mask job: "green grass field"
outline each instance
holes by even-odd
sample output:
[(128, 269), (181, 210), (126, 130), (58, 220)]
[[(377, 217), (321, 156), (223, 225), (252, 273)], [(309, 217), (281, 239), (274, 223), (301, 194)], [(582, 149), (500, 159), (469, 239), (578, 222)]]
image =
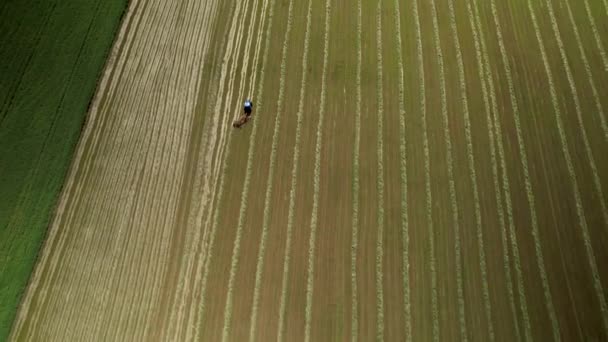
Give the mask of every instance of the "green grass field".
[(43, 240), (74, 151), (88, 107), (126, 4), (126, 0), (100, 1), (87, 0), (65, 1), (9, 1), (0, 3), (0, 154), (0, 341), (7, 338), (18, 305), (31, 273)]

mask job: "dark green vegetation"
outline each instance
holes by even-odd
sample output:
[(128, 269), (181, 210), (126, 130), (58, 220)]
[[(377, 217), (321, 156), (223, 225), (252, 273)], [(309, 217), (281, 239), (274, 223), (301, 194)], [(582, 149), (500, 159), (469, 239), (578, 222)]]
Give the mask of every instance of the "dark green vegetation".
[(72, 1), (9, 0), (0, 3), (0, 236), (0, 342), (7, 338), (20, 299), (32, 270), (57, 198), (63, 184), (88, 106), (127, 1), (76, 0)]

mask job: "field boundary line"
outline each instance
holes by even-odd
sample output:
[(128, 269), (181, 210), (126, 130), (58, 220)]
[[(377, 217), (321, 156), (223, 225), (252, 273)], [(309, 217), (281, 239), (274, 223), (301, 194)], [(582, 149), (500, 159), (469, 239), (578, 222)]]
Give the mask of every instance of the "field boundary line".
[(291, 251), (291, 245), (294, 217), (297, 180), (297, 170), (299, 162), (301, 134), (304, 106), (308, 60), (310, 34), (312, 11), (312, 0), (308, 1), (307, 23), (305, 36), (304, 49), (302, 64), (302, 78), (300, 92), (300, 98), (297, 115), (297, 122), (295, 138), (293, 164), (291, 176), (291, 185), (289, 205), (285, 252), (283, 268), (281, 294), (280, 301), (279, 318), (277, 330), (277, 341), (283, 341), (284, 325), (286, 306), (287, 289), (289, 274), (289, 267)]
[[(492, 169), (494, 190), (497, 204), (497, 211), (501, 233), (501, 239), (503, 250), (503, 263), (507, 285), (507, 289), (517, 341), (521, 341), (521, 337), (515, 301), (511, 271), (509, 258), (507, 233), (505, 224), (504, 209), (500, 192), (500, 186), (498, 178), (498, 165), (496, 155), (495, 137), (493, 132), (494, 128), (492, 121), (491, 112), (486, 83), (484, 76), (485, 67), (482, 60), (478, 33), (473, 18), (473, 13), (471, 9), (470, 1), (466, 1), (469, 22), (473, 36), (476, 54), (476, 60), (478, 67), (478, 76), (481, 83), (484, 106), (486, 116)], [(453, 13), (453, 1), (449, 0), (451, 10)]]
[(359, 172), (360, 164), (359, 159), (360, 155), (361, 125), (361, 103), (362, 99), (361, 80), (362, 58), (362, 0), (357, 0), (357, 24), (356, 43), (357, 55), (356, 78), (356, 98), (355, 121), (355, 141), (353, 151), (353, 180), (352, 187), (353, 187), (351, 247), (351, 341), (358, 341), (358, 298), (357, 275), (357, 258), (358, 242), (359, 220), (359, 195), (360, 191), (359, 176)]
[(600, 121), (600, 124), (604, 133), (604, 138), (607, 143), (608, 141), (608, 127), (606, 121), (605, 115), (602, 107), (592, 74), (590, 65), (583, 47), (581, 38), (569, 4), (569, 0), (564, 0), (570, 22), (573, 28), (578, 48), (582, 58), (586, 74), (590, 84), (595, 104), (598, 111), (598, 117)]
[(376, 20), (377, 83), (376, 89), (377, 93), (377, 155), (378, 159), (377, 164), (377, 187), (378, 193), (377, 212), (377, 225), (376, 258), (376, 306), (377, 314), (376, 341), (384, 341), (384, 305), (383, 282), (383, 262), (384, 248), (383, 244), (384, 234), (384, 178), (383, 155), (383, 118), (384, 112), (383, 86), (382, 31), (382, 0), (378, 0)]
[(278, 144), (278, 139), (281, 123), (281, 118), (283, 107), (285, 88), (286, 65), (287, 61), (288, 44), (292, 27), (293, 9), (293, 0), (290, 0), (288, 12), (287, 25), (283, 42), (280, 70), (279, 93), (278, 97), (270, 159), (269, 164), (269, 170), (265, 198), (262, 229), (256, 268), (254, 290), (250, 320), (249, 341), (255, 341), (255, 336), (261, 283), (264, 264), (265, 251), (268, 232), (270, 222), (270, 203), (272, 195), (274, 174)]
[(311, 219), (308, 258), (306, 299), (305, 316), (305, 327), (304, 342), (310, 342), (310, 336), (312, 316), (312, 303), (314, 287), (313, 288), (314, 276), (314, 256), (316, 237), (316, 232), (318, 224), (318, 218), (320, 170), (320, 162), (322, 142), (322, 133), (325, 110), (326, 93), (327, 68), (329, 51), (331, 8), (331, 0), (325, 0), (325, 18), (324, 49), (322, 76), (322, 85), (319, 112), (319, 119), (317, 127), (315, 155), (313, 192), (313, 206), (311, 215)]
[(419, 75), (420, 106), (422, 121), (424, 157), (426, 202), (427, 227), (429, 235), (429, 264), (431, 276), (432, 312), (433, 327), (432, 328), (434, 342), (440, 341), (439, 317), (437, 282), (433, 225), (432, 210), (432, 195), (430, 175), (430, 156), (427, 127), (426, 108), (426, 99), (424, 67), (424, 61), (420, 22), (418, 8), (418, 0), (412, 1), (416, 27), (417, 53), (417, 61), (419, 65)]
[[(460, 89), (460, 94), (464, 119), (465, 133), (469, 174), (472, 186), (476, 222), (479, 260), (481, 272), (483, 297), (486, 316), (488, 323), (488, 331), (491, 342), (495, 340), (494, 326), (493, 325), (491, 304), (489, 291), (485, 250), (483, 239), (483, 232), (479, 193), (475, 165), (475, 161), (472, 137), (471, 132), (471, 124), (467, 94), (466, 80), (462, 55), (459, 39), (454, 8), (452, 0), (448, 0), (448, 5), (450, 12), (450, 24), (452, 35), (456, 49), (457, 65)], [(439, 58), (441, 62), (441, 75), (442, 99), (445, 98), (445, 80), (443, 70), (443, 57), (439, 42), (437, 18), (434, 0), (432, 2), (435, 14), (434, 21), (437, 37), (436, 43), (439, 49)], [(447, 118), (447, 106), (445, 115)]]
[[(399, 81), (398, 85), (399, 93), (399, 104), (400, 108), (399, 113), (400, 137), (400, 165), (401, 187), (401, 228), (403, 253), (402, 260), (403, 266), (402, 275), (404, 299), (405, 338), (406, 342), (410, 342), (412, 338), (411, 315), (410, 306), (409, 259), (409, 228), (408, 213), (407, 190), (407, 160), (406, 149), (405, 96), (404, 73), (401, 31), (401, 16), (399, 0), (394, 0), (395, 11), (394, 15), (396, 31), (397, 49), (397, 54), (399, 70)], [(358, 77), (359, 94), (359, 102), (361, 97), (360, 90), (360, 69)], [(357, 111), (360, 112), (360, 103)]]
[[(493, 19), (496, 26), (499, 45), (507, 78), (508, 86), (516, 129), (517, 136), (525, 182), (526, 192), (530, 210), (532, 227), (532, 233), (534, 240), (536, 256), (542, 283), (545, 300), (546, 308), (550, 317), (554, 338), (559, 341), (560, 337), (552, 298), (546, 274), (544, 258), (540, 241), (534, 195), (530, 178), (527, 157), (527, 153), (524, 144), (519, 115), (519, 111), (512, 78), (511, 70), (503, 40), (501, 26), (498, 17), (495, 1), (491, 0), (491, 6)], [(535, 30), (537, 35), (539, 34), (537, 26)]]
[[(557, 96), (553, 83), (553, 78), (544, 48), (540, 35), (537, 34), (538, 41), (541, 48), (541, 53), (549, 81), (551, 95), (563, 149), (566, 160), (569, 173), (573, 183), (573, 189), (584, 242), (589, 264), (594, 282), (594, 286), (599, 303), (601, 311), (604, 330), (608, 332), (608, 308), (605, 297), (590, 236), (587, 225), (575, 171), (571, 158), (563, 126), (560, 109), (558, 105)], [(550, 1), (547, 1), (547, 5), (555, 38), (558, 44), (563, 65), (566, 72), (571, 91), (575, 105), (579, 127), (582, 134), (583, 141), (588, 159), (593, 173), (594, 183), (598, 194), (605, 224), (608, 224), (608, 214), (606, 210), (602, 188), (593, 156), (584, 126), (582, 116), (578, 95), (565, 52), (561, 36), (553, 10), (553, 6)], [(528, 5), (536, 29), (538, 27), (533, 9), (529, 0)]]
[[(255, 152), (256, 138), (259, 125), (259, 120), (254, 120), (249, 142), (247, 162), (245, 180), (244, 178), (237, 228), (232, 255), (231, 265), (225, 307), (222, 334), (222, 341), (228, 340), (232, 315), (233, 295), (234, 285), (240, 252), (240, 239), (241, 241), (247, 206), (247, 199), (251, 178), (254, 150)], [(269, 14), (269, 23), (266, 32), (266, 42), (262, 69), (260, 77), (260, 87), (258, 87), (258, 111), (263, 107), (263, 84), (265, 73), (265, 68), (268, 57), (268, 53), (274, 15), (275, 6), (275, 0), (271, 0), (272, 4)]]

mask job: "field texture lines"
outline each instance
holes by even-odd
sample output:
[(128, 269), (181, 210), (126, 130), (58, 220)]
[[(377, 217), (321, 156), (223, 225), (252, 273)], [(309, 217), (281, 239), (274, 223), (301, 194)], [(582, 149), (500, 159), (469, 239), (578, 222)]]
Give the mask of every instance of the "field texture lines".
[(579, 31), (577, 25), (576, 21), (574, 19), (571, 7), (568, 1), (564, 1), (565, 6), (567, 10), (570, 24), (574, 32), (578, 49), (582, 59), (586, 75), (590, 85), (592, 92), (593, 97), (601, 127), (603, 131), (605, 141), (608, 142), (608, 126), (606, 122), (605, 114), (600, 100), (596, 85), (594, 81), (591, 66), (586, 53), (585, 52)]
[[(473, 36), (476, 55), (476, 60), (478, 71), (478, 76), (481, 82), (481, 86), (484, 108), (486, 116), (487, 128), (490, 145), (490, 151), (494, 189), (497, 206), (497, 211), (501, 233), (501, 237), (504, 269), (507, 285), (509, 301), (513, 317), (513, 321), (515, 328), (515, 335), (517, 340), (521, 340), (521, 336), (517, 316), (509, 257), (507, 232), (505, 224), (504, 209), (502, 203), (498, 172), (498, 163), (496, 159), (496, 153), (495, 127), (493, 123), (492, 111), (496, 109), (490, 107), (490, 101), (484, 71), (488, 68), (484, 64), (481, 54), (481, 50), (480, 39), (475, 21), (475, 17), (471, 8), (471, 3), (467, 0), (466, 3), (469, 22)], [(455, 33), (455, 40), (458, 37), (453, 16), (453, 0), (448, 2), (450, 7), (452, 32)], [(459, 66), (463, 60), (459, 51)], [(499, 136), (502, 142), (502, 137), (497, 131), (496, 136)], [(461, 71), (462, 66), (459, 67), (459, 75)], [(504, 165), (504, 158), (500, 160)], [(493, 82), (490, 76), (489, 83)], [(504, 175), (506, 181), (508, 182), (507, 176)], [(512, 216), (511, 210), (508, 217)], [(525, 302), (522, 303), (525, 308)]]
[[(550, 87), (550, 92), (557, 124), (561, 140), (563, 153), (565, 158), (573, 189), (579, 222), (586, 250), (589, 266), (591, 270), (593, 279), (593, 283), (601, 310), (604, 328), (608, 333), (608, 309), (598, 270), (595, 256), (591, 242), (581, 197), (580, 189), (565, 134), (563, 121), (556, 91), (553, 75), (549, 66), (547, 56), (543, 42), (539, 32), (538, 25), (531, 3), (528, 0), (528, 5), (538, 41), (546, 73)], [(568, 80), (570, 84), (576, 107), (579, 124), (592, 170), (595, 170), (595, 165), (587, 140), (582, 121), (578, 99), (573, 83), (559, 34), (555, 22), (551, 5), (549, 3), (549, 9), (555, 34), (562, 53), (561, 57), (568, 76)], [(554, 335), (559, 340), (559, 332), (556, 320), (553, 316), (552, 321), (554, 325)], [(594, 175), (594, 179), (596, 188), (601, 189), (597, 175)], [(603, 193), (601, 199), (603, 212), (605, 217), (605, 204), (603, 204)], [(545, 291), (549, 292), (548, 285)]]
[(427, 129), (425, 79), (424, 57), (422, 47), (422, 40), (420, 24), (420, 17), (418, 9), (418, 1), (413, 1), (413, 12), (414, 16), (416, 40), (418, 69), (418, 77), (420, 97), (420, 110), (422, 118), (422, 122), (424, 157), (425, 183), (426, 216), (429, 235), (429, 271), (431, 276), (432, 314), (432, 332), (434, 341), (440, 341), (439, 316), (439, 308), (437, 286), (437, 280), (434, 241), (432, 202), (430, 167), (430, 158), (429, 143)]
[[(247, 199), (252, 171), (252, 166), (255, 148), (259, 120), (253, 121), (253, 128), (250, 137), (247, 158), (246, 174), (243, 183), (243, 189), (241, 195), (241, 203), (239, 213), (236, 236), (234, 241), (228, 286), (227, 291), (222, 334), (222, 341), (226, 341), (229, 337), (233, 302), (233, 292), (236, 273), (240, 256), (241, 240), (247, 206)], [(257, 94), (258, 102), (257, 106), (258, 110), (264, 107), (262, 102), (264, 86), (263, 88), (265, 66), (267, 61), (269, 41), (272, 30), (274, 6), (274, 0), (271, 0), (269, 22), (267, 27), (265, 49), (259, 87), (257, 89)]]
[[(481, 273), (483, 298), (488, 328), (489, 339), (493, 341), (495, 337), (488, 283), (485, 249), (483, 238), (483, 231), (480, 204), (476, 173), (472, 138), (471, 133), (471, 124), (467, 94), (466, 81), (464, 71), (464, 65), (458, 36), (458, 32), (455, 20), (453, 2), (448, 0), (450, 12), (450, 27), (456, 48), (456, 53), (460, 90), (460, 97), (462, 102), (464, 121), (469, 173), (471, 180), (475, 213), (475, 220), (477, 231), (477, 238), (479, 253), (479, 258)], [(441, 47), (438, 42), (437, 29), (437, 15), (433, 0), (434, 22), (434, 26), (436, 29), (436, 37), (440, 69), (440, 75), (443, 76), (443, 55), (441, 52)], [(445, 104), (445, 89), (442, 89), (442, 108), (447, 111)], [(441, 87), (445, 88), (445, 80), (441, 77)], [(447, 113), (443, 113), (445, 118), (447, 128)], [(449, 131), (445, 136), (449, 138)]]
[(324, 39), (323, 62), (320, 99), (319, 116), (316, 133), (315, 156), (313, 182), (313, 204), (311, 216), (310, 231), (308, 249), (306, 299), (305, 314), (304, 341), (309, 342), (311, 337), (312, 308), (314, 289), (313, 285), (314, 275), (314, 261), (317, 229), (318, 225), (318, 220), (320, 181), (320, 168), (321, 150), (323, 139), (322, 133), (323, 131), (324, 115), (326, 110), (326, 100), (327, 88), (326, 90), (327, 68), (329, 51), (331, 8), (331, 0), (325, 0), (325, 24)]
[(437, 19), (437, 12), (434, 0), (431, 1), (434, 45), (439, 72), (441, 112), (443, 123), (443, 133), (446, 150), (446, 159), (449, 187), (449, 193), (451, 208), (453, 219), (453, 227), (455, 238), (455, 258), (456, 270), (459, 324), (461, 339), (466, 341), (468, 339), (467, 334), (467, 328), (465, 314), (465, 306), (463, 284), (462, 258), (461, 245), (459, 217), (459, 210), (457, 202), (454, 175), (454, 167), (452, 141), (450, 135), (450, 124), (448, 114), (448, 109), (443, 55), (440, 43), (438, 20)]
[(293, 1), (290, 1), (287, 23), (287, 28), (285, 32), (285, 37), (283, 41), (282, 55), (280, 71), (279, 96), (277, 106), (277, 114), (275, 120), (275, 125), (273, 135), (269, 165), (268, 177), (264, 203), (263, 221), (262, 234), (260, 238), (260, 244), (256, 269), (256, 273), (250, 325), (249, 340), (253, 341), (255, 337), (261, 281), (267, 236), (270, 217), (270, 205), (272, 192), (274, 173), (274, 169), (276, 165), (276, 161), (278, 138), (281, 126), (281, 116), (284, 106), (283, 106), (286, 78), (286, 62), (287, 52), (292, 25), (293, 9)]
[(384, 182), (383, 151), (383, 118), (384, 114), (383, 105), (384, 101), (383, 97), (382, 52), (382, 23), (381, 19), (382, 7), (382, 1), (379, 1), (377, 6), (376, 23), (377, 27), (376, 31), (377, 43), (377, 91), (378, 111), (377, 115), (378, 119), (377, 126), (378, 133), (377, 142), (378, 163), (377, 182), (378, 195), (377, 204), (377, 230), (376, 253), (376, 304), (377, 316), (376, 341), (384, 341), (384, 305), (383, 282), (383, 262), (384, 248), (383, 244), (384, 236)]
[[(532, 0), (509, 2), (490, 0), (403, 1), (271, 0), (185, 1), (131, 0), (101, 77), (42, 247), (8, 339), (12, 341), (320, 341), (461, 341), (608, 340), (606, 243), (608, 239), (607, 158), (602, 158), (608, 144), (605, 33), (606, 1)], [(33, 99), (15, 101), (35, 74), (44, 72), (23, 65), (40, 58), (38, 52), (20, 62), (7, 51), (1, 53), (0, 71), (16, 69), (24, 75), (11, 75), (0, 92), (0, 141), (10, 147), (18, 133), (60, 129), (63, 115), (46, 124), (36, 115), (17, 125), (16, 115), (33, 113), (46, 97), (42, 91)], [(0, 189), (8, 193), (22, 193), (5, 220), (0, 219), (0, 272), (8, 261), (29, 224), (28, 202), (48, 187), (36, 178), (39, 171), (26, 172), (19, 189)], [(24, 41), (42, 43), (54, 24), (51, 14), (69, 5), (50, 2), (37, 14), (4, 23), (0, 35), (23, 31), (32, 17), (43, 26), (23, 35)], [(106, 3), (98, 2), (91, 7), (85, 29), (93, 40), (108, 10)], [(232, 127), (248, 97), (255, 103), (251, 118), (240, 128)], [(76, 110), (67, 92), (54, 100), (59, 113)], [(56, 83), (78, 84), (80, 69), (68, 69)], [(0, 4), (0, 18), (18, 12), (15, 3)], [(0, 186), (13, 177), (5, 164), (0, 163)], [(43, 144), (57, 144), (62, 137), (55, 131)], [(13, 37), (4, 44), (21, 49)], [(66, 27), (58, 37), (72, 34)]]
[(360, 203), (359, 199), (360, 193), (360, 182), (359, 178), (360, 170), (361, 127), (361, 108), (362, 92), (361, 88), (362, 56), (362, 0), (357, 0), (357, 31), (355, 44), (357, 51), (356, 82), (355, 134), (355, 140), (353, 148), (353, 178), (352, 182), (353, 192), (352, 215), (351, 250), (351, 266), (350, 264), (351, 275), (351, 341), (358, 341), (359, 324), (357, 277), (357, 253), (359, 246), (358, 239), (360, 222), (359, 217)]
[(300, 88), (299, 101), (297, 114), (297, 124), (295, 136), (293, 163), (291, 174), (291, 179), (289, 201), (288, 218), (285, 249), (283, 265), (281, 292), (280, 299), (277, 337), (277, 341), (284, 341), (284, 334), (287, 288), (289, 277), (289, 266), (291, 258), (292, 240), (292, 235), (294, 224), (294, 216), (296, 196), (297, 176), (300, 154), (301, 134), (304, 109), (304, 102), (306, 91), (306, 72), (308, 64), (309, 47), (312, 16), (312, 1), (308, 0), (308, 9), (306, 19), (306, 26), (302, 64), (303, 73)]
[[(398, 65), (399, 68), (398, 73), (399, 80), (398, 84), (399, 98), (400, 158), (401, 190), (401, 229), (403, 252), (402, 262), (403, 264), (403, 291), (404, 301), (403, 305), (404, 309), (405, 325), (405, 339), (407, 342), (411, 341), (411, 313), (409, 272), (410, 274), (409, 257), (409, 238), (408, 215), (407, 180), (406, 132), (406, 125), (405, 118), (406, 114), (405, 107), (405, 94), (403, 52), (402, 54), (403, 45), (401, 35), (401, 14), (399, 0), (394, 0), (395, 11), (394, 15), (396, 32), (396, 45)], [(360, 101), (360, 65), (358, 65), (358, 73), (357, 77), (358, 91), (358, 101)], [(359, 122), (357, 122), (357, 134), (359, 134)], [(360, 104), (358, 104), (358, 115), (360, 115)], [(359, 140), (357, 140), (357, 146), (358, 149)], [(355, 153), (356, 159), (358, 154)], [(361, 120), (358, 116), (357, 120)], [(357, 54), (360, 55), (360, 50)]]

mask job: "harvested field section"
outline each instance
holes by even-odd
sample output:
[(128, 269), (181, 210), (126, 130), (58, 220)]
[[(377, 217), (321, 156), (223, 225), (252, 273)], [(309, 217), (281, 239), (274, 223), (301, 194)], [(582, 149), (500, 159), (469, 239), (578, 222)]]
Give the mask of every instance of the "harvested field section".
[[(606, 157), (605, 95), (608, 90), (602, 56), (605, 27), (600, 2), (563, 0), (498, 0), (358, 1), (348, 4), (333, 0), (255, 0), (172, 4), (154, 0), (132, 2), (115, 50), (117, 59), (111, 63), (102, 81), (44, 249), (14, 329), (14, 340), (67, 340), (342, 341), (452, 341), (606, 340), (608, 329), (606, 246), (608, 242)], [(248, 97), (255, 103), (251, 120), (239, 129), (230, 127)]]

